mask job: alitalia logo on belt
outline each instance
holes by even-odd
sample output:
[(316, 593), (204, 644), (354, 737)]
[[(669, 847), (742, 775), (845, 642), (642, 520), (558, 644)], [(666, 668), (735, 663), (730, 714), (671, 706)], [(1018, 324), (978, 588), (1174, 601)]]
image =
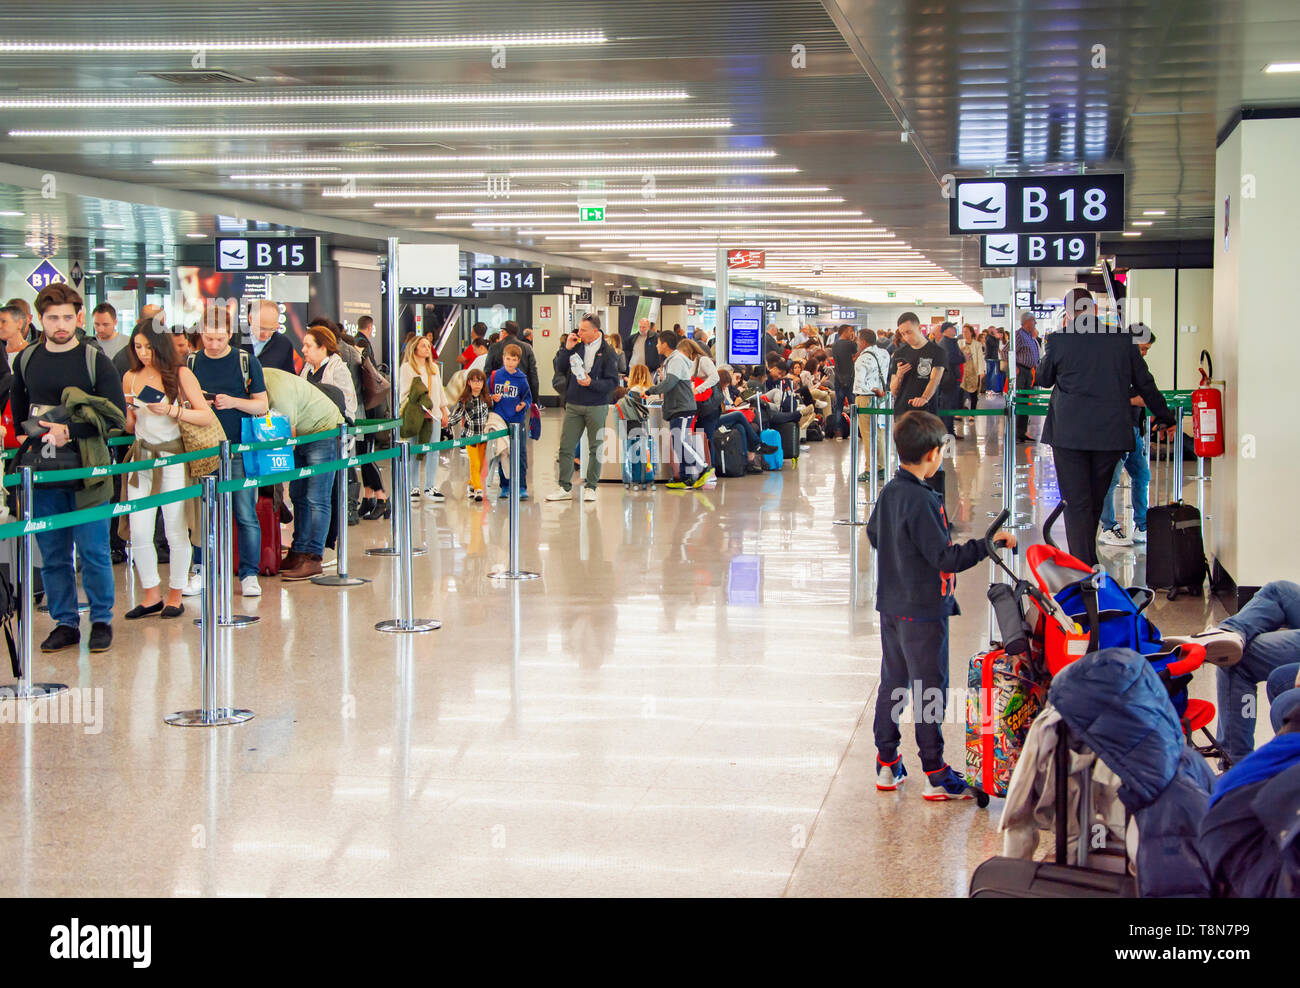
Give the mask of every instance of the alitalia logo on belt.
[(92, 467), (91, 477), (103, 476), (108, 474), (108, 467)]
[(300, 479), (308, 477), (312, 475), (312, 472), (310, 468), (304, 468), (299, 470), (298, 475)]
[(116, 504), (113, 506), (112, 515), (114, 517), (123, 514), (131, 513), (131, 505), (129, 504)]

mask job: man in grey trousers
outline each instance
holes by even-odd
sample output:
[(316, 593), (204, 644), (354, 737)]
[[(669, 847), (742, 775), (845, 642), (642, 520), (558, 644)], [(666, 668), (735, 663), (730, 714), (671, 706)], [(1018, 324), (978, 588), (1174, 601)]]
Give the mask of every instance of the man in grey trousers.
[(593, 502), (601, 468), (602, 431), (605, 426), (611, 394), (620, 382), (617, 357), (612, 347), (604, 340), (598, 314), (586, 313), (580, 321), (577, 332), (569, 334), (554, 360), (554, 371), (568, 379), (564, 391), (565, 405), (557, 458), (557, 477), (560, 489), (546, 496), (546, 501), (562, 501), (572, 497), (573, 453), (585, 431), (589, 445), (583, 501)]

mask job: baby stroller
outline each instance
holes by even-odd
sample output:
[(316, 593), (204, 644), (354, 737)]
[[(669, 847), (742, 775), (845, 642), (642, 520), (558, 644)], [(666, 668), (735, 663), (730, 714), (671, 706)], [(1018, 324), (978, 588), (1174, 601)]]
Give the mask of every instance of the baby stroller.
[[(1010, 592), (1030, 598), (1035, 612), (1031, 633), (1035, 645), (1041, 646), (1043, 662), (1050, 677), (1083, 655), (1106, 648), (1126, 647), (1144, 656), (1164, 682), (1188, 743), (1207, 758), (1220, 758), (1226, 768), (1232, 763), (1209, 727), (1215, 716), (1215, 706), (1209, 701), (1189, 698), (1187, 691), (1195, 668), (1200, 665), (1195, 650), (1170, 648), (1163, 642), (1159, 628), (1142, 614), (1156, 594), (1146, 587), (1122, 588), (1099, 566), (1094, 569), (1061, 549), (1053, 540), (1049, 531), (1066, 506), (1060, 501), (1042, 526), (1045, 543), (1028, 547), (1026, 558), (1037, 588), (1005, 588), (1003, 598)], [(1193, 737), (1198, 731), (1204, 740), (1199, 743)]]

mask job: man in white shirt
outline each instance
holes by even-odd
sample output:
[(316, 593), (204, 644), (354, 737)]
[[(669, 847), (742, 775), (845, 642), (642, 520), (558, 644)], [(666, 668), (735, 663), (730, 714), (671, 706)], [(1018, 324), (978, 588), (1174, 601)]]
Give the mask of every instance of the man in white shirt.
[[(879, 346), (878, 339), (873, 331), (862, 327), (857, 334), (859, 353), (854, 363), (854, 379), (853, 390), (856, 408), (869, 407), (873, 399), (883, 398), (888, 384), (887, 373), (891, 358), (888, 352)], [(858, 482), (869, 482), (870, 449), (868, 444), (874, 434), (880, 442), (879, 429), (872, 429), (877, 423), (875, 416), (859, 415), (858, 420), (860, 437), (866, 469), (859, 475)], [(882, 459), (877, 472), (885, 470)]]

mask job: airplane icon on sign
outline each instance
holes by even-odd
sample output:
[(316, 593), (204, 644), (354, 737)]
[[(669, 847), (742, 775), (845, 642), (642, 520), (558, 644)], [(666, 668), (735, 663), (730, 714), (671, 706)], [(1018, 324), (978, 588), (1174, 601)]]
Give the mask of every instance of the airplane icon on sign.
[(1015, 234), (989, 235), (985, 238), (985, 264), (1015, 265), (1019, 262), (1018, 255), (1019, 240)]
[(1000, 229), (1005, 228), (1006, 184), (999, 182), (976, 183), (963, 184), (959, 191), (958, 227), (963, 230)]
[(1003, 255), (1010, 256), (1014, 254), (1014, 249), (1013, 245), (998, 245), (990, 244), (989, 251)]
[(224, 270), (246, 269), (248, 265), (248, 251), (247, 242), (240, 240), (219, 241), (218, 247), (221, 261), (219, 267)]

